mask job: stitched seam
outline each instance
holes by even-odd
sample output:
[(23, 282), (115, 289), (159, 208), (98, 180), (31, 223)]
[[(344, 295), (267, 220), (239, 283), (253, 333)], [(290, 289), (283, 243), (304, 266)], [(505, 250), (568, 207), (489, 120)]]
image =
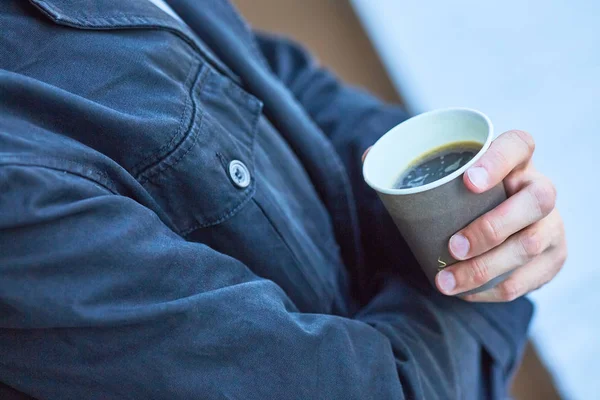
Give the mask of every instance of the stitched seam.
[[(36, 156), (35, 159), (40, 160), (57, 161), (61, 161), (81, 167), (89, 170), (95, 174), (102, 177), (108, 181), (111, 181), (110, 177), (105, 172), (92, 168), (87, 165), (74, 160), (69, 159), (60, 157)], [(5, 161), (5, 159), (0, 161), (0, 164), (10, 163), (10, 161)], [(22, 159), (25, 160), (29, 159), (29, 157), (23, 157)], [(29, 161), (35, 165), (38, 164), (34, 161)], [(21, 159), (22, 158), (18, 158), (20, 159), (14, 162), (19, 163)], [(44, 164), (39, 164), (42, 165)]]
[[(180, 150), (180, 154), (173, 157), (173, 160), (164, 159), (145, 175), (139, 179), (140, 184), (150, 182), (156, 185), (161, 186), (158, 182), (156, 182), (153, 178), (168, 169), (173, 168), (188, 154), (197, 142), (201, 128), (203, 124), (203, 119), (200, 115), (200, 121), (198, 127), (192, 130), (191, 139), (189, 135), (182, 145), (175, 150)], [(187, 147), (182, 147), (186, 144), (187, 142)]]
[(199, 74), (202, 70), (202, 63), (195, 64), (194, 62), (188, 73), (184, 82), (184, 86), (188, 88), (188, 94), (186, 95), (184, 107), (178, 120), (178, 126), (176, 131), (169, 141), (137, 163), (132, 168), (131, 175), (136, 176), (141, 175), (145, 170), (151, 168), (153, 164), (160, 162), (160, 159), (165, 156), (176, 147), (177, 141), (178, 139), (182, 140), (180, 137), (185, 126), (184, 119), (186, 115), (190, 112), (190, 104), (192, 103), (193, 79), (198, 68), (200, 68)]
[[(184, 117), (189, 110), (190, 100), (193, 102), (193, 92), (195, 83), (189, 87), (189, 94), (186, 98), (186, 102), (179, 120), (177, 131), (168, 143), (154, 151), (132, 167), (132, 175), (137, 179), (147, 171), (153, 168), (161, 163), (161, 159), (168, 157), (170, 153), (176, 150), (178, 146), (173, 147), (175, 141), (179, 138), (184, 125), (183, 122)], [(69, 18), (83, 25), (88, 26), (87, 21), (109, 22), (113, 20), (117, 21), (122, 19), (128, 22), (138, 21), (149, 23), (156, 21), (169, 23), (171, 19), (150, 18), (144, 17), (128, 16), (124, 14), (117, 14), (118, 18), (96, 17), (78, 18), (73, 16)], [(52, 11), (54, 15), (48, 14), (44, 8), (40, 8), (41, 11), (55, 19), (68, 25), (73, 23), (60, 18), (59, 14), (64, 12), (59, 8), (49, 4), (43, 0), (37, 1)], [(184, 85), (189, 86), (189, 80), (194, 76), (202, 75), (202, 61), (196, 60), (199, 62), (193, 64), (188, 72)], [(195, 44), (188, 39), (187, 36), (170, 27), (159, 26), (176, 34), (185, 40), (188, 44), (195, 48)], [(172, 146), (172, 151), (160, 155)], [(193, 112), (190, 126), (193, 126), (194, 116)], [(114, 27), (100, 27), (104, 29), (114, 29)], [(185, 136), (181, 139), (180, 143), (185, 142)], [(145, 27), (131, 26), (133, 28), (143, 28)], [(192, 73), (198, 70), (197, 75)], [(157, 28), (154, 25), (149, 28)], [(148, 163), (147, 167), (142, 165)], [(199, 51), (200, 55), (203, 52)]]
[(255, 115), (250, 134), (251, 135), (250, 150), (251, 154), (252, 172), (255, 173), (254, 169), (255, 159), (255, 150), (254, 150), (256, 139), (257, 134), (256, 130), (258, 129), (258, 124), (261, 114), (262, 103), (257, 102), (255, 107), (256, 109), (254, 112)]
[[(5, 166), (24, 166), (42, 168), (67, 173), (71, 175), (79, 177), (94, 183), (100, 186), (112, 194), (119, 195), (117, 190), (109, 186), (111, 180), (107, 178), (107, 182), (102, 182), (101, 180), (95, 179), (91, 176), (75, 171), (73, 171), (65, 167), (57, 167), (41, 164), (37, 162), (22, 160), (24, 161), (0, 161), (0, 167)], [(63, 161), (84, 167), (93, 173), (106, 178), (104, 173), (101, 172), (77, 162), (70, 160), (59, 158), (52, 158), (44, 157), (48, 160), (52, 160)]]
[[(252, 100), (255, 100), (250, 108), (250, 112), (254, 114), (253, 120), (251, 121), (249, 133), (251, 139), (250, 144), (250, 148), (252, 168), (254, 165), (254, 144), (256, 140), (256, 131), (259, 119), (260, 120), (262, 103), (257, 99), (248, 93), (233, 82), (230, 82), (229, 87), (241, 94), (248, 97)], [(248, 104), (241, 101), (240, 103), (245, 106)]]
[[(175, 166), (184, 158), (197, 142), (203, 123), (202, 112), (198, 110), (199, 115), (196, 119), (195, 104), (193, 93), (194, 88), (202, 83), (207, 74), (202, 74), (201, 61), (199, 75), (203, 75), (201, 80), (191, 86), (191, 95), (187, 97), (185, 106), (180, 117), (178, 129), (169, 142), (135, 165), (132, 170), (143, 168), (136, 176), (140, 184), (151, 182), (155, 184), (153, 177), (167, 169)], [(109, 30), (125, 28), (142, 29), (161, 29), (171, 32), (181, 38), (201, 55), (201, 59), (208, 58), (206, 66), (219, 71), (223, 69), (213, 65), (202, 49), (198, 47), (194, 41), (178, 29), (172, 27), (170, 19), (165, 19), (152, 17), (132, 16), (124, 14), (117, 14), (113, 17), (77, 17), (69, 16), (69, 19), (64, 19), (59, 15), (64, 12), (59, 8), (49, 5), (46, 1), (38, 0), (38, 4), (43, 4), (46, 9), (38, 7), (41, 11), (62, 24), (69, 26), (102, 30)], [(238, 211), (255, 192), (255, 181), (252, 177), (252, 187), (234, 208), (214, 220), (195, 225), (191, 228), (185, 230), (185, 234), (200, 228), (220, 223)], [(173, 142), (179, 137), (183, 126), (182, 120), (189, 108), (191, 98), (193, 106), (190, 127), (191, 141), (189, 134), (184, 136), (179, 143), (167, 154), (161, 157), (160, 153), (173, 146)], [(254, 110), (262, 108), (262, 103), (254, 98), (255, 102), (251, 110), (256, 114), (251, 126), (250, 157), (253, 166), (254, 163), (254, 145), (256, 137), (256, 125), (260, 115)], [(223, 70), (224, 77), (230, 78), (228, 88), (246, 96), (252, 96), (239, 86), (240, 78)], [(236, 18), (240, 24), (250, 32), (238, 15), (229, 7), (228, 12)], [(98, 24), (106, 23), (110, 24), (123, 22), (130, 25), (108, 26), (93, 26), (94, 23)], [(183, 152), (171, 161), (167, 158), (179, 149)], [(156, 164), (145, 167), (139, 167), (153, 159), (159, 159)], [(187, 83), (194, 68), (193, 64), (186, 78)], [(247, 105), (243, 101), (234, 97), (238, 104)], [(194, 130), (194, 122), (200, 119), (197, 129)], [(184, 151), (182, 147), (187, 142), (192, 142)], [(256, 51), (256, 44), (250, 40), (251, 47)], [(261, 62), (266, 63), (260, 56), (261, 52), (256, 52)], [(139, 23), (149, 24), (144, 26), (134, 25)]]
[[(197, 81), (190, 87), (191, 109), (191, 116), (187, 133), (173, 149), (162, 157), (154, 164), (149, 166), (135, 177), (142, 184), (148, 181), (153, 177), (166, 169), (170, 165), (171, 167), (177, 164), (191, 149), (197, 140), (198, 134), (203, 124), (204, 120), (202, 110), (196, 108), (197, 104), (193, 93), (195, 88), (203, 85), (208, 73), (202, 73), (203, 68), (197, 76)], [(169, 160), (170, 157), (179, 150), (181, 150), (183, 154), (175, 156), (175, 162)], [(192, 142), (188, 147), (184, 149), (185, 143)], [(195, 126), (197, 122), (198, 126)]]
[[(172, 160), (166, 159), (155, 167), (157, 171), (153, 171), (139, 180), (140, 184), (148, 182), (160, 186), (153, 178), (153, 177), (169, 168), (174, 168), (189, 152), (196, 144), (202, 130), (204, 123), (204, 119), (201, 114), (195, 121), (199, 119), (199, 123), (196, 129), (193, 129), (193, 136), (191, 140), (184, 139), (184, 142), (190, 142), (189, 146), (183, 150), (181, 154)], [(246, 194), (241, 198), (239, 203), (232, 209), (228, 210), (216, 217), (205, 222), (196, 224), (191, 227), (184, 230), (178, 229), (180, 235), (185, 236), (198, 229), (218, 224), (224, 221), (239, 211), (255, 193), (255, 178), (252, 177), (251, 189), (246, 191)], [(260, 102), (256, 101), (252, 109), (254, 115), (249, 132), (251, 137), (250, 148), (250, 155), (252, 166), (254, 165), (254, 146), (256, 135), (257, 124), (261, 114), (257, 112), (260, 108)], [(201, 87), (205, 79), (207, 79), (208, 73), (205, 73), (195, 87)], [(232, 83), (230, 86), (247, 96), (250, 96), (236, 85)], [(203, 113), (199, 109), (197, 113)], [(193, 100), (195, 111), (195, 100)]]
[[(53, 5), (49, 4), (45, 1), (41, 0), (37, 0), (37, 1), (32, 3), (41, 11), (41, 12), (47, 15), (51, 18), (53, 19), (60, 20), (59, 15), (60, 9)], [(43, 7), (41, 7), (37, 4), (43, 4)]]
[[(140, 21), (150, 23), (158, 21), (169, 25), (172, 21), (170, 17), (165, 16), (164, 18), (132, 15), (123, 13), (115, 13), (111, 16), (80, 17), (69, 16), (68, 19), (61, 18), (61, 14), (66, 14), (63, 10), (55, 5), (47, 3), (45, 0), (37, 0), (34, 2), (45, 6), (40, 10), (45, 13), (57, 21), (61, 21), (61, 23), (72, 23), (71, 20), (86, 26), (91, 26), (87, 23), (100, 22), (98, 23), (120, 21), (131, 22), (135, 22)], [(51, 13), (46, 12), (46, 9), (47, 9), (53, 12)], [(107, 27), (104, 29), (111, 29), (114, 27)]]
[[(160, 29), (168, 31), (176, 35), (182, 39), (209, 63), (214, 64), (216, 68), (237, 83), (241, 82), (239, 77), (231, 71), (223, 64), (213, 58), (209, 53), (205, 51), (189, 36), (180, 29), (173, 26), (174, 21), (172, 17), (166, 15), (162, 18), (154, 17), (134, 16), (119, 14), (115, 17), (76, 17), (70, 16), (69, 19), (62, 19), (59, 14), (66, 14), (59, 8), (48, 4), (42, 0), (37, 0), (37, 3), (32, 3), (43, 13), (47, 15), (52, 19), (61, 24), (68, 26), (85, 29), (109, 30), (122, 29)], [(117, 26), (103, 26), (93, 25), (94, 23), (99, 24), (117, 24)], [(120, 25), (123, 21), (127, 25)], [(138, 23), (147, 24), (142, 26)], [(43, 4), (43, 7), (38, 6)]]
[[(180, 234), (185, 236), (196, 230), (221, 223), (233, 215), (243, 207), (254, 194), (256, 189), (256, 182), (254, 174), (254, 169), (252, 168), (251, 171), (253, 173), (251, 187), (240, 201), (240, 203), (231, 210), (227, 210), (222, 214), (214, 218), (203, 223), (199, 223), (187, 229)], [(255, 155), (254, 148), (256, 137), (257, 124), (260, 117), (260, 112), (254, 112), (255, 115), (251, 125), (250, 133), (251, 137), (250, 150), (252, 167), (254, 167), (254, 159)], [(255, 103), (257, 106), (253, 108), (260, 109), (260, 103)], [(217, 153), (217, 156), (222, 162), (220, 153)], [(226, 168), (226, 162), (224, 166)]]
[[(256, 183), (254, 175), (254, 170), (252, 167), (251, 171), (253, 173), (251, 187), (247, 192), (245, 196), (241, 199), (239, 204), (230, 210), (226, 210), (223, 214), (205, 222), (196, 224), (182, 232), (181, 235), (184, 236), (196, 230), (221, 223), (239, 211), (254, 194), (256, 189)], [(255, 115), (250, 132), (251, 138), (250, 150), (251, 154), (251, 162), (253, 168), (255, 155), (254, 149), (254, 145), (256, 138), (256, 134), (257, 124), (261, 114), (255, 111)], [(221, 158), (220, 153), (216, 153), (220, 160)], [(255, 108), (260, 108), (260, 104), (259, 106)], [(224, 166), (226, 168), (226, 162)]]
[(194, 231), (199, 229), (218, 224), (226, 220), (235, 214), (251, 199), (255, 192), (255, 183), (253, 178), (252, 186), (251, 190), (246, 193), (239, 204), (229, 211), (226, 214), (215, 220), (197, 224), (191, 227), (180, 233), (180, 235), (185, 237)]

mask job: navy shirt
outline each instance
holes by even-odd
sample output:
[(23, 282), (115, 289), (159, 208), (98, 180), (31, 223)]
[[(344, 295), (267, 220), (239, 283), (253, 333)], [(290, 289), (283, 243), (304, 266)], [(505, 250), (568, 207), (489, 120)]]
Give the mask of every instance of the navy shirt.
[(504, 398), (525, 339), (532, 308), (525, 298), (503, 304), (473, 304), (439, 294), (429, 286), (374, 192), (362, 180), (360, 155), (388, 129), (408, 117), (401, 108), (383, 103), (362, 91), (342, 84), (319, 66), (298, 46), (284, 39), (253, 33), (226, 0), (169, 0), (185, 25), (147, 1), (97, 0), (12, 0), (0, 2), (0, 389), (0, 398), (77, 399), (217, 399), (224, 398), (263, 399), (453, 399)]

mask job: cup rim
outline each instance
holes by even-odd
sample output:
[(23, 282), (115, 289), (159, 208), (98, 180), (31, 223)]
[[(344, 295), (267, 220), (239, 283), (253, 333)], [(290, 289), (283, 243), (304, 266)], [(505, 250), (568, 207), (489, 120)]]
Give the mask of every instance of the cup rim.
[(459, 169), (444, 177), (428, 184), (411, 188), (397, 189), (382, 187), (373, 182), (368, 176), (367, 169), (369, 157), (373, 152), (369, 151), (363, 163), (363, 177), (368, 185), (372, 188), (381, 193), (393, 195), (406, 195), (419, 193), (434, 189), (451, 181), (461, 175), (476, 162), (477, 162), (490, 146), (494, 135), (493, 124), (487, 115), (477, 110), (464, 107), (451, 107), (447, 108), (437, 109), (416, 115), (396, 125), (385, 133), (372, 145), (373, 149), (377, 146), (384, 137), (401, 125), (409, 121), (430, 117), (436, 114), (459, 111), (463, 112), (467, 112), (475, 114), (483, 119), (487, 125), (488, 129), (488, 135), (479, 152), (468, 162)]

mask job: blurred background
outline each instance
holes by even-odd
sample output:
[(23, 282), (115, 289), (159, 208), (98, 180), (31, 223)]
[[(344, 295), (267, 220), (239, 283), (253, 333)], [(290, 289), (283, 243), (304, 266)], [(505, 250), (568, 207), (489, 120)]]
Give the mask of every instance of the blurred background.
[(600, 221), (597, 204), (600, 197), (598, 181), (600, 136), (594, 131), (600, 124), (600, 2), (596, 0), (505, 0), (501, 2), (424, 0), (419, 1), (399, 0), (232, 0), (254, 28), (284, 34), (301, 42), (313, 52), (323, 65), (333, 70), (345, 81), (363, 87), (389, 102), (402, 102), (413, 114), (440, 107), (461, 106), (480, 109), (491, 117), (498, 134), (514, 127), (533, 133), (537, 143), (535, 161), (539, 169), (555, 182), (559, 194), (558, 205), (565, 220), (570, 251), (567, 264), (555, 280), (531, 296), (537, 309), (523, 363), (514, 381), (513, 392), (516, 399), (599, 399), (600, 395), (600, 293), (596, 286), (600, 279), (600, 268), (595, 265), (594, 248)]

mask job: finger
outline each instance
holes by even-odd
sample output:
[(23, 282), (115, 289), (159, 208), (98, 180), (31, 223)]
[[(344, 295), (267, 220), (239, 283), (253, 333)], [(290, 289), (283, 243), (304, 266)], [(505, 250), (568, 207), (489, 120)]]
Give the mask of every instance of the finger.
[(472, 302), (507, 302), (512, 301), (526, 294), (538, 289), (551, 280), (560, 270), (565, 260), (557, 247), (552, 249), (524, 266), (514, 271), (511, 276), (495, 287), (482, 292), (464, 296), (461, 296), (464, 300)]
[(456, 260), (464, 260), (481, 254), (501, 244), (511, 235), (545, 217), (554, 209), (556, 200), (556, 191), (554, 185), (546, 178), (536, 180), (492, 210), (478, 218), (466, 227), (451, 237), (449, 243), (449, 251)]
[(441, 271), (436, 278), (436, 284), (441, 292), (448, 295), (453, 295), (477, 288), (497, 277), (505, 273), (525, 265), (544, 253), (552, 246), (556, 230), (554, 229), (555, 221), (545, 219), (534, 224), (512, 236), (502, 244), (490, 251), (471, 259), (454, 264)]
[(503, 181), (504, 187), (506, 191), (507, 196), (511, 196), (521, 190), (526, 186), (539, 179), (546, 178), (536, 170), (531, 162), (526, 168), (513, 170)]
[(565, 230), (563, 221), (558, 209), (554, 209), (546, 218), (546, 219), (554, 221), (552, 225), (555, 233), (555, 236), (552, 244), (553, 246), (564, 247), (565, 251), (565, 257), (566, 255), (566, 249), (567, 247)]
[(491, 146), (479, 160), (465, 172), (463, 180), (468, 189), (476, 193), (481, 193), (495, 186), (503, 180), (510, 172), (516, 168), (527, 165), (533, 153), (535, 146), (533, 138), (527, 132), (516, 130), (512, 130), (504, 133), (492, 142)]
[(367, 148), (363, 154), (361, 158), (361, 159), (364, 164), (364, 161), (368, 153), (372, 147), (373, 146), (371, 146)]

